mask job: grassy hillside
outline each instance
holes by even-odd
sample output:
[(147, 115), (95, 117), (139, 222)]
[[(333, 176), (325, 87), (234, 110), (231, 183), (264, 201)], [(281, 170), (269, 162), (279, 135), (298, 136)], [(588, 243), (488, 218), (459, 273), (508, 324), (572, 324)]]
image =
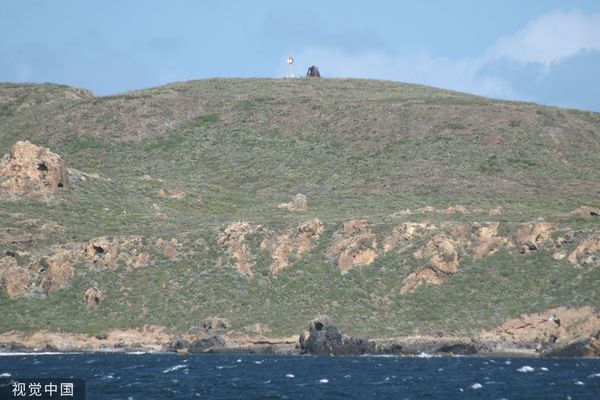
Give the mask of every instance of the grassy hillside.
[[(238, 331), (254, 323), (268, 324), (272, 334), (296, 334), (316, 313), (327, 313), (347, 331), (385, 336), (413, 332), (466, 332), (494, 325), (509, 317), (562, 305), (600, 304), (600, 268), (554, 260), (551, 243), (526, 256), (509, 247), (479, 261), (463, 250), (459, 270), (440, 285), (421, 285), (414, 293), (400, 294), (403, 279), (423, 265), (411, 255), (425, 240), (406, 252), (380, 252), (373, 263), (342, 274), (326, 251), (335, 233), (347, 219), (368, 219), (380, 247), (394, 226), (409, 221), (456, 225), (497, 220), (504, 235), (513, 235), (522, 224), (541, 217), (557, 227), (553, 240), (566, 228), (584, 238), (598, 230), (598, 219), (566, 214), (581, 205), (600, 207), (600, 114), (490, 99), (421, 86), (371, 80), (320, 80), (214, 79), (181, 83), (109, 97), (95, 97), (86, 92), (56, 85), (0, 85), (0, 153), (7, 153), (16, 140), (28, 140), (60, 154), (70, 168), (100, 176), (75, 184), (48, 203), (35, 198), (5, 199), (0, 201), (0, 251), (21, 252), (20, 266), (57, 245), (87, 241), (95, 237), (139, 235), (150, 240), (176, 238), (181, 245), (174, 259), (157, 254), (149, 265), (139, 269), (91, 270), (79, 262), (76, 275), (68, 285), (47, 296), (27, 296), (15, 299), (0, 293), (0, 331), (48, 328), (70, 331), (93, 332), (110, 328), (156, 324), (184, 331), (209, 314), (229, 318)], [(312, 218), (320, 218), (326, 229), (313, 251), (276, 275), (269, 274), (270, 255), (259, 250), (259, 243), (271, 232), (282, 232)], [(217, 244), (217, 237), (232, 221), (246, 220), (265, 227), (247, 238), (256, 273), (252, 280), (237, 272), (229, 250)], [(107, 297), (95, 311), (87, 311), (82, 305), (83, 292), (92, 285), (104, 290)], [(308, 197), (309, 211), (299, 214), (276, 207), (301, 192)], [(471, 211), (453, 214), (434, 212), (399, 214), (400, 210), (427, 207), (442, 209), (459, 204)], [(180, 200), (157, 195), (161, 189), (185, 192)], [(65, 229), (50, 231), (39, 228), (50, 220)], [(502, 214), (489, 216), (489, 210), (501, 207)]]

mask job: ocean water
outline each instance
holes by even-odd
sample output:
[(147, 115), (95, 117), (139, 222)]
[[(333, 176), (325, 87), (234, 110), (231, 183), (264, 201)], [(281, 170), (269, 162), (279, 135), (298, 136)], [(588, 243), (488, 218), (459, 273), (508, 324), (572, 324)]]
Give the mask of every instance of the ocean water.
[(472, 357), (389, 357), (379, 356), (333, 357), (232, 354), (201, 354), (184, 356), (172, 354), (47, 354), (30, 355), (18, 354), (0, 356), (0, 379), (80, 378), (85, 380), (87, 399), (353, 399), (595, 399), (600, 399), (600, 359), (539, 359)]

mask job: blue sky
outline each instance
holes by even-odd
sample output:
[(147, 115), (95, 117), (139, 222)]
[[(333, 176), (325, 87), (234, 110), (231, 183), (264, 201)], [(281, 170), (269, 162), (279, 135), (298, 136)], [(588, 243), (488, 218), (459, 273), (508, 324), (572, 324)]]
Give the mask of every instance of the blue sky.
[(545, 104), (600, 111), (600, 2), (579, 0), (481, 1), (352, 1), (292, 2), (270, 0), (258, 1), (135, 1), (5, 0), (0, 3), (0, 81), (21, 82), (53, 82), (88, 88), (100, 95), (112, 94), (176, 81), (214, 77), (284, 77), (287, 73), (286, 57), (291, 54), (295, 59), (293, 73), (303, 75), (309, 65), (316, 64), (324, 76), (384, 79), (425, 84), (493, 97), (533, 101)]

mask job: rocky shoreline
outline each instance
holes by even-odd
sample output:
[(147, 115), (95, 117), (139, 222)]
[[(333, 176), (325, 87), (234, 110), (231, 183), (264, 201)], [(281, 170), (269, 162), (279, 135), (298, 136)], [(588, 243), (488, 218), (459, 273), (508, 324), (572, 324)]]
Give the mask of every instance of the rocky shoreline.
[(310, 321), (308, 330), (299, 335), (281, 338), (246, 335), (227, 330), (229, 321), (217, 318), (208, 319), (196, 332), (179, 335), (170, 334), (162, 327), (148, 326), (141, 329), (115, 330), (94, 335), (40, 331), (30, 334), (15, 332), (0, 334), (0, 353), (23, 352), (29, 353), (54, 352), (116, 353), (137, 352), (168, 352), (180, 354), (203, 353), (245, 353), (297, 355), (304, 354), (333, 356), (348, 355), (383, 355), (406, 356), (432, 355), (449, 356), (457, 355), (521, 357), (600, 357), (600, 330), (560, 340), (551, 335), (549, 341), (539, 334), (530, 339), (512, 341), (500, 336), (492, 338), (488, 332), (477, 336), (424, 336), (420, 335), (385, 338), (356, 337), (344, 335), (327, 316), (320, 316)]

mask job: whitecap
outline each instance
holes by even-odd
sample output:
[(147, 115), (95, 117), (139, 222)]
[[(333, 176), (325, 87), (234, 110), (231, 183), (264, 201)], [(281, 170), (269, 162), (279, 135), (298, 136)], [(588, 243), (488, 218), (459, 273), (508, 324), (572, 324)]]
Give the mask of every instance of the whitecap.
[(131, 355), (138, 355), (147, 354), (147, 352), (143, 351), (134, 351), (130, 352), (126, 352), (126, 354)]
[(540, 370), (546, 372), (550, 370), (546, 367), (541, 367)]
[(265, 384), (270, 384), (271, 382), (271, 380), (267, 380), (267, 381), (262, 382)]
[(259, 365), (263, 363), (262, 359), (261, 361), (254, 361), (255, 364), (259, 364)]
[(163, 371), (163, 373), (168, 373), (174, 371), (175, 371), (182, 368), (186, 368), (186, 365), (179, 364), (172, 367), (168, 368)]
[(584, 382), (580, 381), (575, 381), (574, 384), (577, 385), (584, 385)]
[(429, 354), (429, 353), (422, 352), (417, 355), (416, 356), (416, 357), (421, 358), (426, 358), (441, 357), (441, 356)]
[(287, 378), (295, 378), (295, 375), (290, 373), (289, 373), (284, 376)]
[(513, 363), (509, 360), (508, 360), (506, 361), (505, 362), (506, 365), (510, 365)]
[(352, 376), (348, 374), (343, 377), (347, 379), (351, 377)]
[(0, 376), (0, 378), (9, 377), (13, 376), (10, 373), (6, 372), (5, 373), (1, 373)]
[(326, 384), (330, 381), (327, 379), (320, 379), (319, 382), (321, 384)]
[(240, 363), (242, 362), (242, 359), (236, 359), (238, 360), (235, 362)]
[(60, 355), (79, 354), (84, 354), (80, 352), (0, 352), (0, 356), (29, 356), (50, 355)]
[(519, 372), (527, 373), (528, 372), (533, 372), (534, 370), (534, 368), (530, 366), (526, 365), (516, 370)]
[(471, 389), (478, 390), (476, 389), (481, 389), (483, 386), (479, 383), (473, 383), (475, 384), (471, 385)]
[(592, 378), (599, 377), (600, 379), (600, 373), (594, 373), (596, 374), (592, 374), (588, 376), (588, 378)]

